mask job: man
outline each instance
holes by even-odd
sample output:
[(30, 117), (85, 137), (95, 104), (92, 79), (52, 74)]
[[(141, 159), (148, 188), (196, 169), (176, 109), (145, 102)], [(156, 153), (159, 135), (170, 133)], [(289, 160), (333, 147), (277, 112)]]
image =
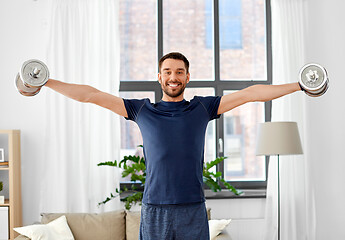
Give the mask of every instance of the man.
[(148, 99), (124, 99), (100, 91), (92, 87), (85, 85), (68, 84), (55, 80), (49, 79), (46, 86), (77, 101), (93, 103), (110, 110), (138, 124), (143, 138), (144, 153), (146, 161), (147, 175), (141, 212), (141, 221), (139, 239), (144, 240), (185, 239), (205, 240), (209, 238), (209, 233), (203, 188), (202, 172), (204, 157), (204, 145), (205, 133), (208, 122), (219, 117), (223, 113), (248, 102), (267, 101), (301, 90), (298, 83), (279, 85), (255, 85), (222, 97), (200, 97), (196, 96), (189, 102), (184, 99), (184, 90), (190, 79), (189, 62), (183, 54), (173, 52), (162, 57), (159, 62), (158, 80), (163, 92), (162, 100), (154, 104)]

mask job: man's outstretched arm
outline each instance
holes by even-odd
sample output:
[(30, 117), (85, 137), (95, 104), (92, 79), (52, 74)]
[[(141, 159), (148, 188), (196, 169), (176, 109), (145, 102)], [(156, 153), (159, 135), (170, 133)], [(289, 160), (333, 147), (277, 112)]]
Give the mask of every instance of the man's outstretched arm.
[(292, 83), (280, 85), (254, 85), (239, 91), (226, 95), (222, 96), (220, 104), (218, 110), (218, 114), (221, 114), (248, 102), (264, 102), (272, 100), (300, 90), (302, 90), (297, 82), (296, 83)]
[(49, 79), (45, 86), (46, 86), (64, 95), (65, 96), (80, 102), (89, 103), (93, 103), (100, 106), (108, 109), (122, 116), (127, 117), (127, 112), (122, 98), (101, 91), (93, 87), (87, 85), (83, 85), (66, 83), (53, 79)]

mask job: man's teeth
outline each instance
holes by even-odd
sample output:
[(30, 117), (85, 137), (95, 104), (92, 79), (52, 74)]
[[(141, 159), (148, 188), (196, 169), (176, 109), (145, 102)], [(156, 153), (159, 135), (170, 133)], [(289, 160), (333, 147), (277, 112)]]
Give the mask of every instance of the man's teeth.
[(173, 87), (177, 87), (179, 85), (177, 84), (169, 84), (169, 86)]

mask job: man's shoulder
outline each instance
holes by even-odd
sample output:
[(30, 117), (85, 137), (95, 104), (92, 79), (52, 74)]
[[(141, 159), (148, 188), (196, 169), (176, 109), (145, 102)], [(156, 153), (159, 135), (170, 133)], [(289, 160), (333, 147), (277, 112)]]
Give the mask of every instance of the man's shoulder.
[(220, 96), (200, 96), (196, 95), (190, 102), (195, 101), (204, 103), (202, 102), (205, 102), (215, 101), (221, 98)]
[(141, 111), (144, 107), (144, 106), (151, 105), (150, 101), (148, 98), (140, 99), (129, 99), (123, 98), (124, 103), (128, 116), (129, 117), (125, 119), (131, 120), (135, 120)]
[(135, 99), (123, 98), (123, 100), (125, 103), (129, 103), (135, 105), (142, 105), (146, 103), (149, 103), (150, 105), (151, 102), (149, 98)]

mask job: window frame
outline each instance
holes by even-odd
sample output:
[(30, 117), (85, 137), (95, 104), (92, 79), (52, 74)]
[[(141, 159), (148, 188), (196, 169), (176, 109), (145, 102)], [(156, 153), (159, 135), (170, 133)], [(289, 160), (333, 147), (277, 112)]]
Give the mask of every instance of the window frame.
[[(219, 0), (213, 0), (213, 31), (214, 51), (213, 55), (214, 65), (214, 70), (213, 79), (200, 81), (196, 80), (190, 81), (187, 88), (214, 88), (216, 96), (223, 96), (223, 92), (229, 90), (236, 91), (257, 84), (261, 84), (268, 85), (272, 84), (272, 64), (271, 31), (271, 8), (269, 0), (265, 0), (266, 26), (266, 40), (267, 80), (253, 80), (249, 79), (245, 80), (220, 80), (220, 49), (219, 26)], [(128, 92), (133, 91), (150, 91), (155, 93), (155, 101), (157, 102), (161, 100), (162, 96), (162, 91), (158, 81), (132, 81), (121, 80), (119, 91), (124, 91)], [(157, 0), (157, 68), (159, 59), (163, 56), (163, 4), (164, 0)], [(268, 170), (269, 158), (267, 155), (266, 160), (266, 181), (230, 181), (231, 184), (237, 188), (242, 189), (266, 189), (267, 185), (267, 176)], [(216, 122), (216, 157), (223, 157), (224, 153), (219, 151), (225, 146), (219, 146), (219, 139), (224, 139), (224, 118), (222, 115)], [(272, 103), (270, 101), (265, 103), (265, 121), (271, 121), (271, 113)], [(224, 173), (224, 165), (222, 161), (217, 167), (217, 171)]]

